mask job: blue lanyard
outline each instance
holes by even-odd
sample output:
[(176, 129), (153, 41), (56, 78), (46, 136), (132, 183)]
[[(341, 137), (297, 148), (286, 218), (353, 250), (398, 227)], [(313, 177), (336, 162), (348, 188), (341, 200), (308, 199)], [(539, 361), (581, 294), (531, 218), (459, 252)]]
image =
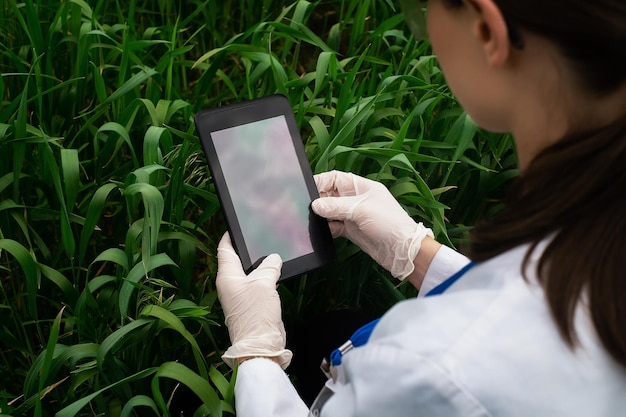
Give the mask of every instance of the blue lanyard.
[[(365, 345), (368, 341), (375, 327), (381, 319), (379, 318), (365, 325), (357, 330), (346, 343), (332, 352), (330, 356), (330, 361), (332, 366), (337, 366), (341, 365), (343, 355), (353, 348)], [(442, 294), (451, 286), (467, 273), (467, 272), (477, 264), (473, 261), (469, 263), (456, 273), (429, 291), (425, 296), (426, 297), (438, 295)]]
[(365, 345), (368, 341), (371, 334), (374, 328), (380, 320), (379, 318), (363, 326), (356, 331), (345, 344), (338, 348), (333, 351), (330, 356), (330, 361), (332, 366), (336, 366), (341, 365), (342, 356), (350, 350), (355, 347), (359, 347)]
[(473, 267), (477, 264), (473, 261), (466, 264), (463, 268), (453, 275), (429, 291), (425, 296), (426, 297), (430, 296), (439, 295), (446, 291), (447, 289), (455, 283), (469, 271)]

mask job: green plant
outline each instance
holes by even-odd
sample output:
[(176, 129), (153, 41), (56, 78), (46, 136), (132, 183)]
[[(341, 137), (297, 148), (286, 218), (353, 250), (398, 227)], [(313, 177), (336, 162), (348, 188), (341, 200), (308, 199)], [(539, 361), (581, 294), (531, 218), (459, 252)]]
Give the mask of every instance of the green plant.
[[(442, 243), (461, 245), (471, 224), (486, 212), (495, 209), (502, 185), (516, 173), (511, 138), (479, 131), (451, 96), (428, 44), (411, 39), (393, 2), (386, 0), (264, 2), (195, 0), (179, 3), (162, 1), (8, 0), (0, 4), (0, 282), (0, 413), (13, 415), (62, 416), (97, 414), (116, 416), (155, 414), (233, 415), (233, 374), (221, 363), (220, 353), (228, 344), (213, 284), (215, 273), (215, 243), (226, 229), (193, 126), (193, 114), (200, 109), (275, 93), (285, 94), (292, 103), (313, 170), (342, 169), (383, 181), (410, 213), (432, 227)], [(346, 241), (337, 241), (339, 258), (336, 264), (281, 285), (286, 321), (290, 327), (317, 313), (347, 306), (379, 314), (395, 302), (415, 293), (406, 285), (396, 286), (385, 273)]]

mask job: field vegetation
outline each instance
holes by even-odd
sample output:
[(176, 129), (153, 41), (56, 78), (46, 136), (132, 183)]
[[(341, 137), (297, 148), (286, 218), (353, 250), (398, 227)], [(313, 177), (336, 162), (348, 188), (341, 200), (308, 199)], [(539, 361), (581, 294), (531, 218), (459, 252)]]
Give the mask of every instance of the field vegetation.
[[(503, 185), (516, 174), (514, 149), (508, 135), (489, 134), (477, 128), (451, 95), (427, 41), (411, 37), (393, 0), (191, 0), (178, 2), (163, 0), (2, 0), (0, 10), (0, 415), (29, 416), (233, 415), (233, 387), (236, 376), (221, 362), (220, 354), (229, 344), (214, 286), (216, 243), (226, 228), (193, 124), (193, 114), (202, 109), (277, 93), (290, 99), (314, 171), (346, 170), (384, 182), (412, 216), (431, 226), (440, 242), (461, 247), (473, 222), (497, 208)], [(408, 285), (399, 284), (347, 241), (337, 240), (338, 260), (330, 266), (280, 286), (288, 329), (319, 313), (347, 308), (379, 315), (396, 302), (416, 294)]]

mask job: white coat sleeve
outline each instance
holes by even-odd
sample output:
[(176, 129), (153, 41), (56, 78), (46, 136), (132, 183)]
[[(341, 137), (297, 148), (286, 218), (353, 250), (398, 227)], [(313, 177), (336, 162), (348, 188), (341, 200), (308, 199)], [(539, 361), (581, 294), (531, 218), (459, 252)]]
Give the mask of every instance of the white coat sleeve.
[(254, 358), (244, 362), (239, 366), (235, 388), (235, 402), (237, 417), (308, 417), (308, 408), (301, 399), (285, 372), (274, 361), (263, 358)]
[(418, 297), (426, 295), (429, 291), (445, 280), (453, 275), (469, 263), (470, 260), (466, 257), (458, 252), (444, 245), (442, 245), (435, 255), (427, 271), (420, 289)]

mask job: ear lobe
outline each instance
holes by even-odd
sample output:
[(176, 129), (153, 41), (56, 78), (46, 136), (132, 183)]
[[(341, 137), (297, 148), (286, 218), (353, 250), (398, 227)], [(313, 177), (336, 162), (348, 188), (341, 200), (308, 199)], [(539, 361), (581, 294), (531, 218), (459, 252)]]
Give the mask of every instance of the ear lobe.
[(511, 52), (511, 45), (509, 41), (507, 24), (505, 19), (497, 5), (491, 0), (469, 0), (470, 7), (474, 9), (476, 13), (476, 21), (474, 29), (474, 35), (482, 46), (488, 64), (493, 67), (501, 67), (507, 60)]

